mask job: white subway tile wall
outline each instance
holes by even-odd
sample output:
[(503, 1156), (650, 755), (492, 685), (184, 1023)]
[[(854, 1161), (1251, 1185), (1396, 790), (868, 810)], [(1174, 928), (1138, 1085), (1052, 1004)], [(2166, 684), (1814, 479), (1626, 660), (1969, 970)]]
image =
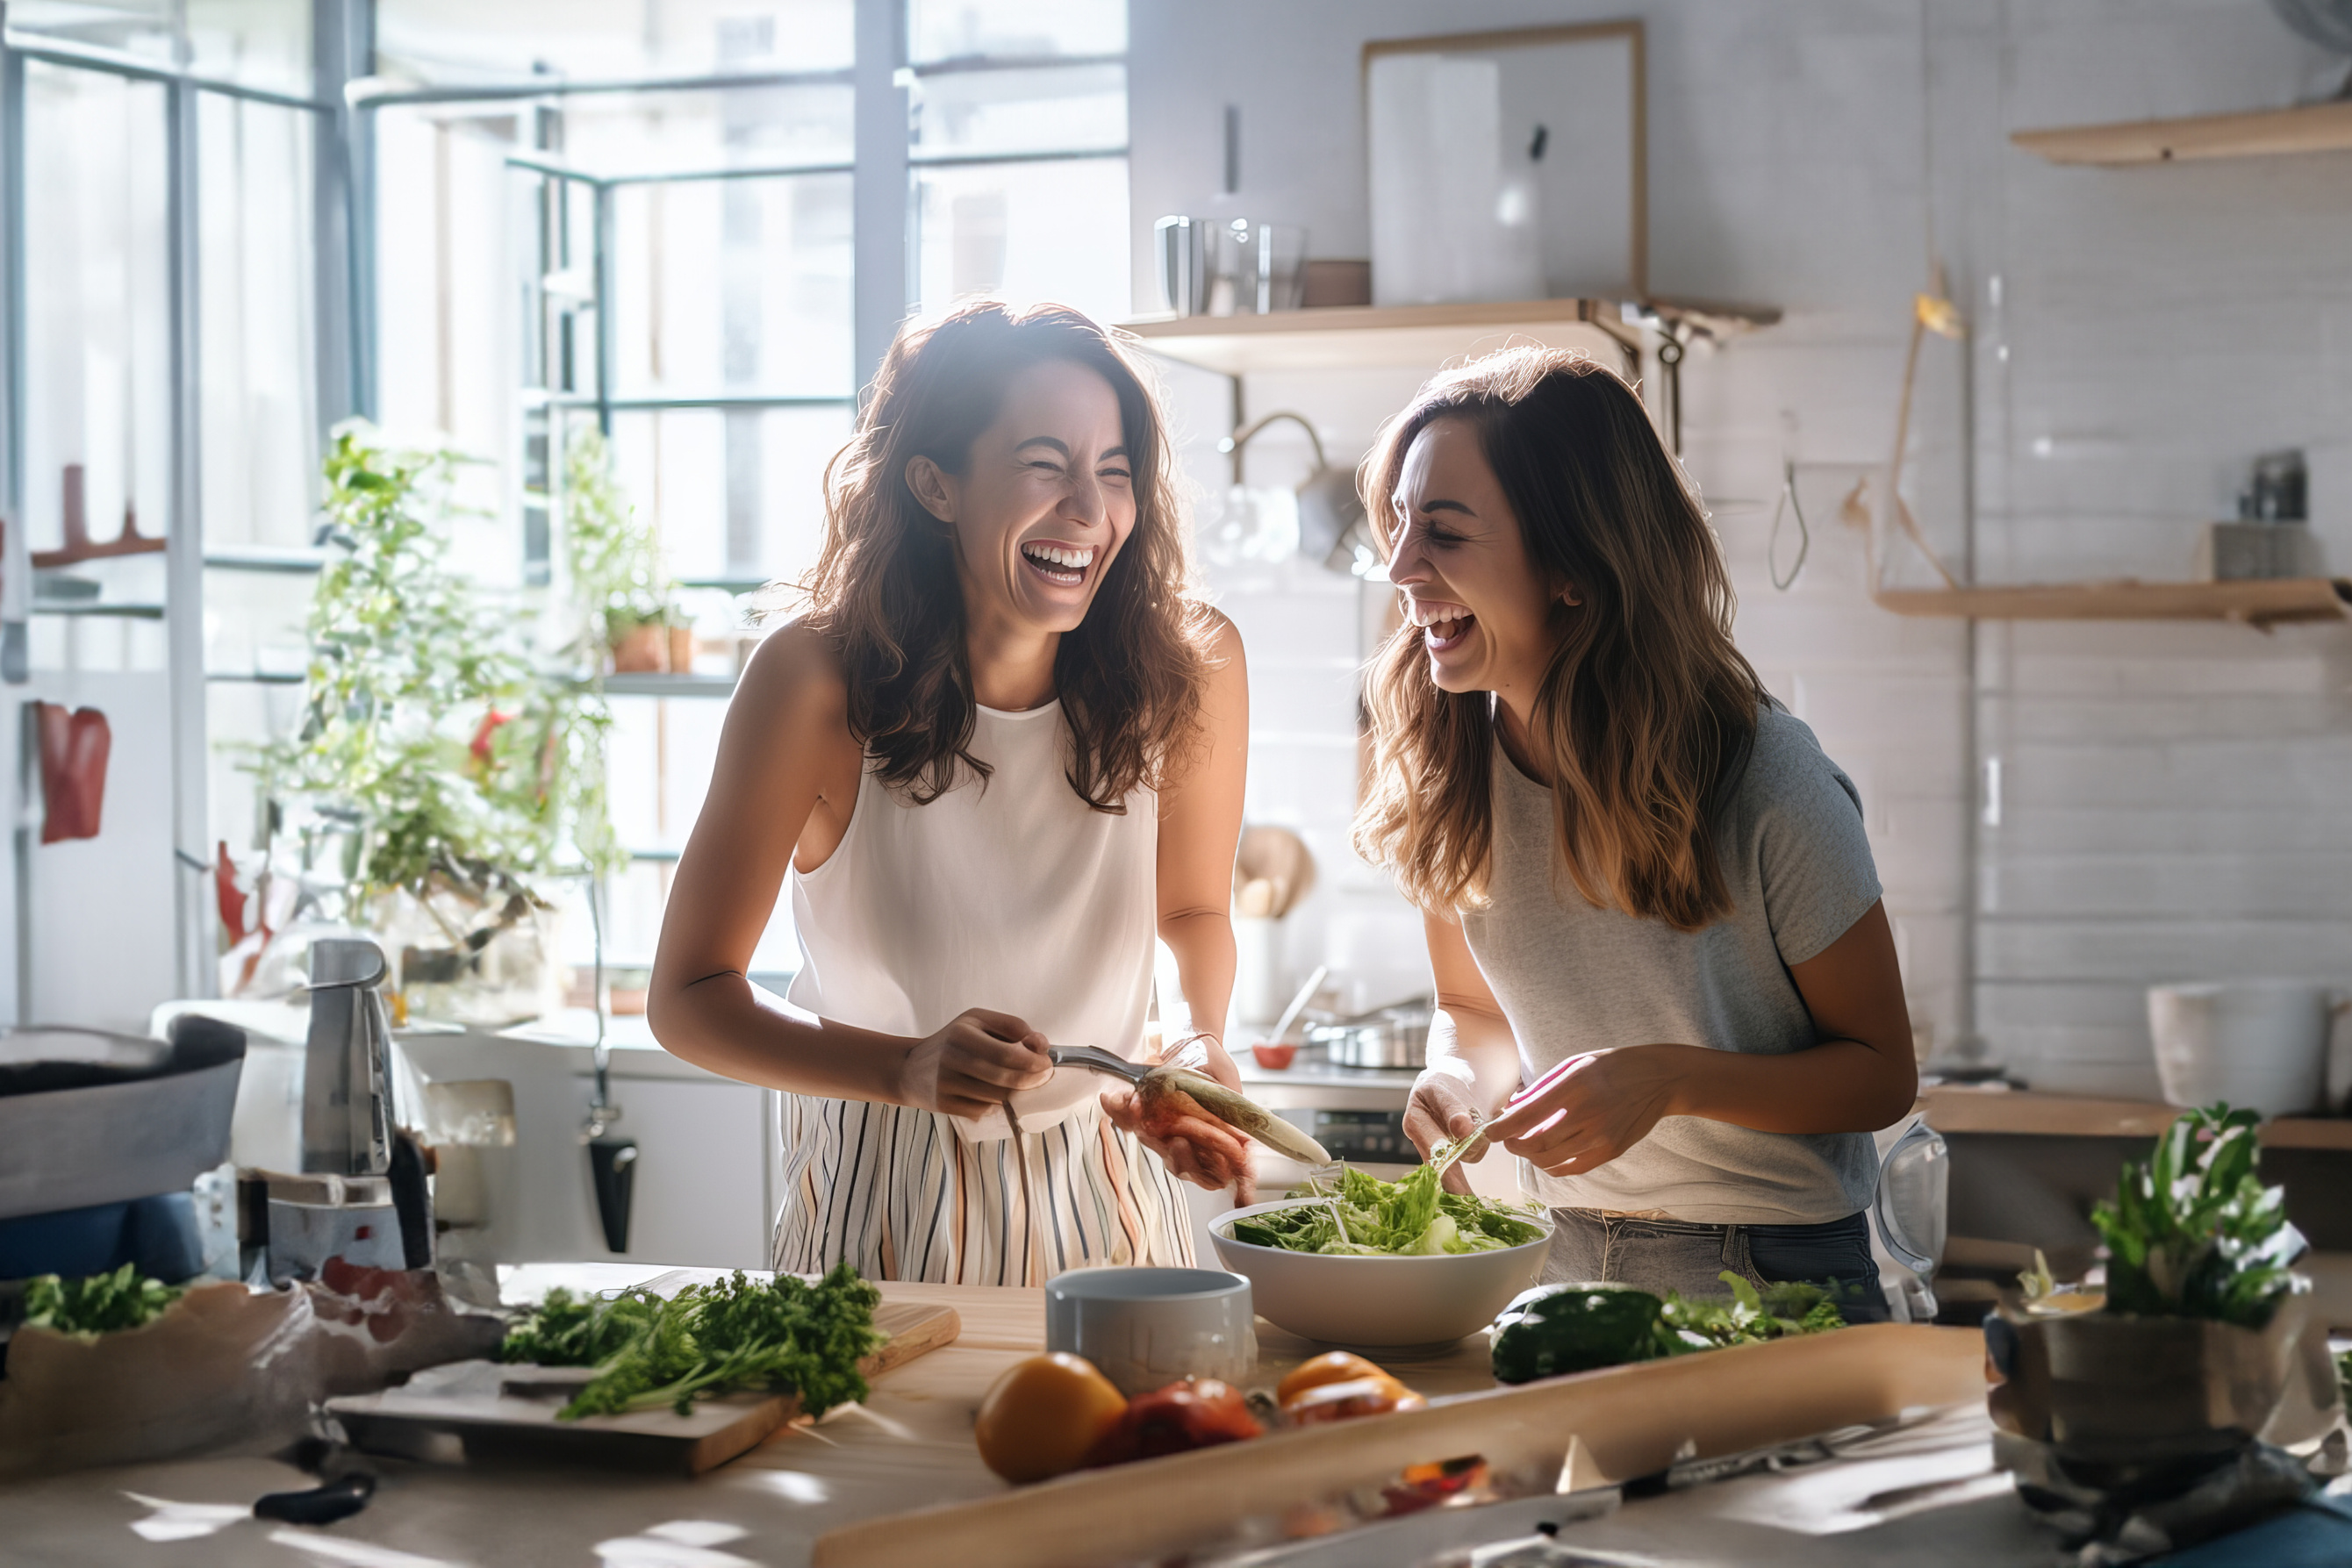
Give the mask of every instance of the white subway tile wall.
[[(1787, 319), (1685, 366), (1685, 462), (1707, 497), (1741, 599), (1738, 635), (1764, 678), (1858, 781), (1917, 1021), (1945, 1044), (1971, 1026), (1996, 1058), (2038, 1088), (2154, 1096), (2143, 990), (2162, 980), (2284, 975), (2352, 982), (2352, 640), (2342, 627), (1980, 622), (1901, 618), (1868, 601), (1863, 537), (1839, 513), (1858, 481), (1881, 514), (1914, 291), (1929, 287), (1932, 256), (1972, 328), (1966, 344), (1927, 340), (1904, 488), (1937, 552), (1983, 582), (2189, 577), (2201, 524), (2228, 515), (2253, 455), (2290, 445), (2308, 452), (2314, 521), (2335, 570), (2352, 567), (2352, 154), (2102, 171), (2053, 167), (2007, 143), (2014, 129), (2256, 109), (2326, 96), (2344, 68), (2250, 0), (1790, 1), (1772, 6), (1490, 0), (1444, 30), (1641, 16), (1648, 27), (1652, 288), (1660, 295), (1779, 303)], [(1368, 255), (1358, 80), (1361, 42), (1441, 30), (1410, 0), (1315, 0), (1279, 8), (1206, 0), (1135, 11), (1130, 141), (1138, 235), (1162, 212), (1235, 212), (1307, 225), (1315, 256)], [(1249, 812), (1305, 833), (1327, 876), (1290, 936), (1294, 968), (1325, 958), (1397, 994), (1426, 983), (1415, 916), (1344, 848), (1353, 789), (1353, 584), (1297, 563), (1209, 572), (1251, 648), (1255, 745)], [(1247, 412), (1293, 407), (1316, 422), (1335, 461), (1352, 462), (1418, 379), (1405, 371), (1252, 376)], [(1225, 382), (1171, 368), (1189, 471), (1212, 506), (1224, 486)], [(1766, 558), (1783, 457), (1792, 458), (1812, 549), (1792, 590), (1775, 592)], [(1250, 449), (1250, 480), (1280, 484), (1304, 474), (1305, 442), (1278, 426)], [(1243, 191), (1221, 199), (1223, 104), (1241, 110)], [(1937, 580), (1915, 550), (1881, 542), (1890, 581), (1925, 588)], [(1793, 524), (1783, 518), (1780, 567), (1793, 559)]]

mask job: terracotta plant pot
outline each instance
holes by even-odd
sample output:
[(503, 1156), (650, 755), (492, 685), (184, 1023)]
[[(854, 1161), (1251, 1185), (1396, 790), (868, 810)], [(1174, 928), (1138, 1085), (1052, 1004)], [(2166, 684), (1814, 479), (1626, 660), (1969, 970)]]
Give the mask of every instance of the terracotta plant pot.
[(611, 654), (613, 674), (660, 673), (666, 669), (668, 651), (669, 629), (656, 622), (646, 622), (633, 627), (614, 643)]

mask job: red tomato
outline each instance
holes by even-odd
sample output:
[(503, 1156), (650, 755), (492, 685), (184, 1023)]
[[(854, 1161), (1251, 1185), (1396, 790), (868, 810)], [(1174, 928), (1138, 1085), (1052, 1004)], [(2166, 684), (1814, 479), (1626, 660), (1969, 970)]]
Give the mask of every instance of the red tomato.
[(1095, 1446), (1085, 1461), (1088, 1469), (1177, 1453), (1260, 1436), (1263, 1428), (1247, 1409), (1240, 1393), (1218, 1379), (1184, 1380), (1134, 1397), (1119, 1420)]

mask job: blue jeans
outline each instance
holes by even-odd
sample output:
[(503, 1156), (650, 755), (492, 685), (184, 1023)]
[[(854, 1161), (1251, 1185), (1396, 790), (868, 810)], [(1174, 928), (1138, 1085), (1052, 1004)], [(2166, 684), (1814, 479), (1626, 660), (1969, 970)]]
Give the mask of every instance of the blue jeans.
[(1849, 1323), (1887, 1321), (1889, 1314), (1870, 1247), (1867, 1215), (1861, 1213), (1818, 1225), (1718, 1225), (1617, 1216), (1580, 1209), (1552, 1209), (1556, 1230), (1544, 1271), (1545, 1282), (1610, 1281), (1656, 1291), (1671, 1290), (1685, 1296), (1722, 1297), (1729, 1292), (1718, 1275), (1727, 1270), (1758, 1287), (1799, 1280), (1829, 1287)]

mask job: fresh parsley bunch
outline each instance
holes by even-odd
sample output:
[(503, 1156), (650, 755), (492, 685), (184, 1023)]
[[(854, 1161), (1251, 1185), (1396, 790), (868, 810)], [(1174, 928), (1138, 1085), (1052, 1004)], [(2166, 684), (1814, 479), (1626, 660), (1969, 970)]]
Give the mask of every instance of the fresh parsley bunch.
[(26, 1287), (25, 1325), (91, 1338), (101, 1333), (139, 1327), (161, 1315), (184, 1291), (152, 1278), (142, 1278), (133, 1264), (126, 1263), (111, 1272), (68, 1281), (53, 1273), (35, 1278)]
[(2109, 1312), (2209, 1319), (2255, 1329), (2267, 1323), (2283, 1299), (2305, 1286), (2291, 1270), (2307, 1243), (2284, 1215), (2284, 1188), (2264, 1186), (2256, 1175), (2256, 1113), (2223, 1105), (2186, 1112), (2159, 1137), (2149, 1160), (2125, 1165), (2115, 1202), (2101, 1201), (2091, 1217), (2109, 1249), (2105, 1307)]
[(864, 1398), (869, 1390), (857, 1364), (883, 1342), (872, 1321), (880, 1292), (844, 1262), (814, 1286), (789, 1273), (760, 1285), (741, 1272), (711, 1286), (689, 1286), (667, 1300), (633, 1290), (608, 1302), (579, 1300), (560, 1290), (510, 1332), (500, 1351), (503, 1361), (598, 1367), (599, 1373), (560, 1414), (566, 1419), (669, 1406), (686, 1416), (699, 1398), (748, 1388), (798, 1393), (802, 1410), (810, 1416)]
[(611, 1301), (574, 1297), (567, 1289), (551, 1288), (541, 1304), (509, 1331), (499, 1350), (502, 1361), (549, 1366), (595, 1366), (642, 1336), (662, 1304), (658, 1298), (633, 1290)]

